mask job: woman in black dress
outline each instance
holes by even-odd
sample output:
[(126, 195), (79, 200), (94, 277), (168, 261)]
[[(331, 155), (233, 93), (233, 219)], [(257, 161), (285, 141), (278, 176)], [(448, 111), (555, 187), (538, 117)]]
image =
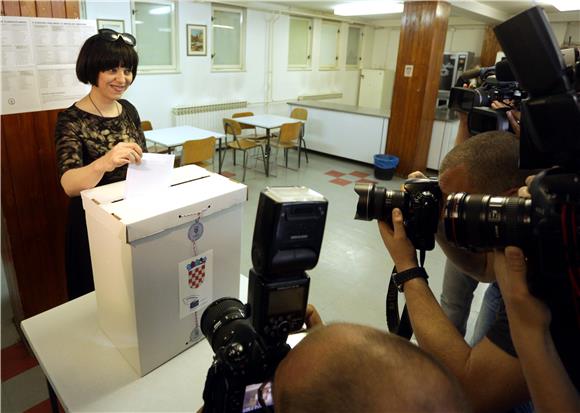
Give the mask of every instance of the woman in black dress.
[(68, 296), (73, 299), (94, 290), (91, 262), (85, 218), (80, 195), (81, 190), (126, 179), (127, 164), (140, 162), (142, 153), (146, 151), (145, 138), (141, 129), (139, 116), (134, 106), (121, 98), (123, 94), (133, 82), (137, 72), (138, 56), (134, 48), (136, 41), (132, 35), (125, 33), (121, 34), (109, 29), (100, 29), (99, 33), (87, 39), (80, 51), (76, 66), (77, 77), (81, 82), (92, 85), (89, 94), (59, 114), (56, 130), (56, 151), (61, 185), (70, 199), (65, 247)]

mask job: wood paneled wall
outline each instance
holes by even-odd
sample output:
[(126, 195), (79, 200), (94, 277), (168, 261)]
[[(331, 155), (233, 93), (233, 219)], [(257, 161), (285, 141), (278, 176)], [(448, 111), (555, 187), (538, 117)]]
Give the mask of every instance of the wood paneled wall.
[[(386, 152), (399, 157), (400, 161), (396, 174), (405, 177), (411, 172), (417, 170), (425, 170), (435, 112), (435, 105), (438, 89), (450, 8), (449, 3), (434, 1), (414, 1), (405, 3), (401, 27), (395, 80), (388, 131)], [(412, 77), (406, 77), (404, 73), (406, 65), (413, 65)]]
[(485, 32), (481, 53), (481, 61), (480, 66), (484, 67), (494, 66), (497, 53), (502, 49), (496, 37), (492, 26), (487, 26)]
[[(64, 237), (68, 199), (58, 181), (55, 150), (54, 133), (58, 110), (53, 110), (1, 116), (1, 184), (2, 220), (2, 256), (17, 322), (67, 301), (64, 260)], [(2, 14), (9, 16), (80, 18), (80, 1), (54, 0), (50, 1), (2, 1)]]

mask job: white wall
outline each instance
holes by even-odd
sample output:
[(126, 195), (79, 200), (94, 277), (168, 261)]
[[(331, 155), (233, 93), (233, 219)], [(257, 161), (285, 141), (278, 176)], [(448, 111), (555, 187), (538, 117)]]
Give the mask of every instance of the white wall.
[[(241, 72), (211, 72), (211, 3), (177, 2), (179, 39), (178, 49), (179, 71), (173, 74), (139, 74), (134, 83), (125, 96), (138, 108), (141, 118), (151, 120), (155, 128), (172, 126), (171, 108), (177, 105), (203, 104), (245, 100), (257, 107), (267, 101), (268, 28), (269, 20), (275, 19), (272, 32), (273, 46), (273, 58), (271, 95), (274, 106), (287, 111), (285, 103), (276, 106), (276, 102), (294, 100), (299, 96), (326, 93), (342, 93), (341, 103), (356, 104), (358, 93), (359, 71), (345, 68), (348, 27), (346, 23), (341, 23), (339, 70), (318, 70), (318, 56), (320, 49), (320, 19), (314, 18), (312, 61), (312, 70), (287, 70), (289, 16), (248, 9), (246, 24), (246, 47), (245, 70)], [(88, 0), (86, 7), (87, 18), (105, 18), (124, 19), (126, 31), (131, 31), (130, 6), (128, 1), (107, 2)], [(192, 23), (208, 25), (208, 56), (187, 56), (185, 48), (186, 40), (185, 26)], [(363, 59), (370, 60), (371, 43), (366, 38), (363, 42)]]

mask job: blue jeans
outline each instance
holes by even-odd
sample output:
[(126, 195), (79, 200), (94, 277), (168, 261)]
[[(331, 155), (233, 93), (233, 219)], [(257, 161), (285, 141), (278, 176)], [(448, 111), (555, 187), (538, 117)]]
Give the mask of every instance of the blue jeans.
[(469, 342), (470, 346), (473, 346), (483, 339), (495, 321), (496, 315), (500, 309), (502, 298), (497, 282), (492, 282), (485, 292), (481, 307), (474, 329), (473, 334)]
[(466, 275), (453, 264), (450, 260), (446, 260), (443, 282), (442, 293), (440, 299), (441, 305), (444, 312), (458, 330), (462, 336), (465, 336), (467, 323), (469, 317), (474, 290), (477, 289), (478, 281)]

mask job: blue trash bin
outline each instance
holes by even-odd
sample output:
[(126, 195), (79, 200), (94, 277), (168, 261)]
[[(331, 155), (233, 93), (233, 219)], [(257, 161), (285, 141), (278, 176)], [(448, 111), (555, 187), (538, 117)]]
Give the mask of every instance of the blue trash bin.
[(393, 155), (383, 154), (374, 154), (374, 174), (377, 179), (384, 180), (390, 180), (394, 175), (397, 166), (399, 162), (399, 158)]

